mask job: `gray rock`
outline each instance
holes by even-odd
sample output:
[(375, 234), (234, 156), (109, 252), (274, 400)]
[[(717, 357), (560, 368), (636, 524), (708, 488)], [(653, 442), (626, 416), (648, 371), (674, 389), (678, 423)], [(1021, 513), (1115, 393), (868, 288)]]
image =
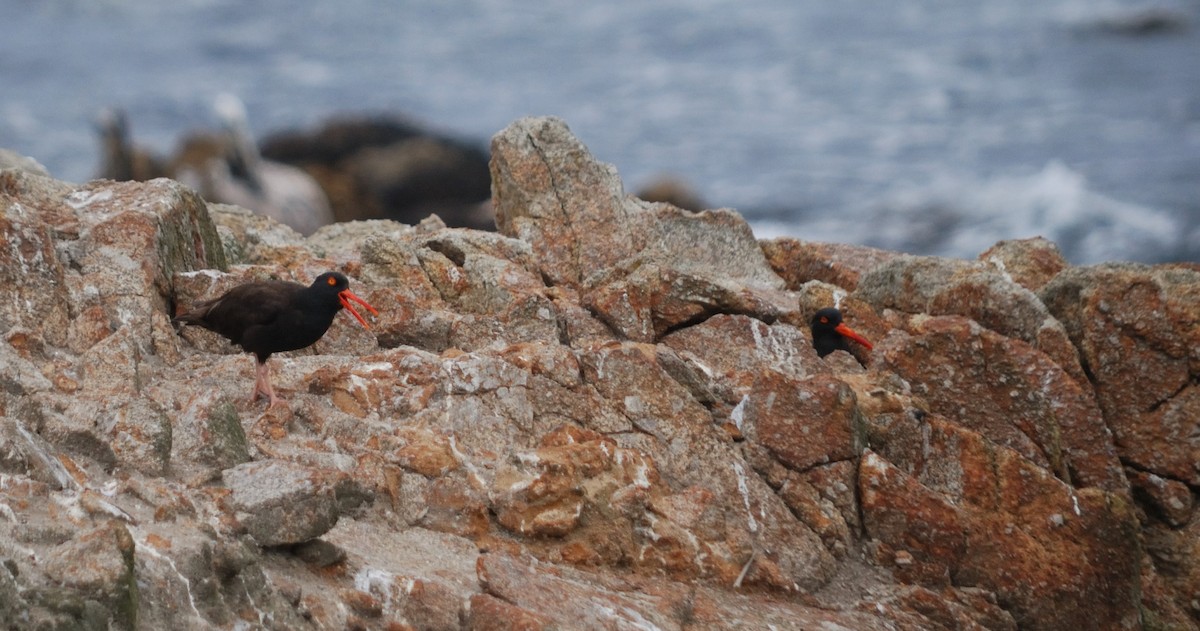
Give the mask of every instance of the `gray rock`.
[(46, 484), (55, 489), (64, 490), (75, 488), (75, 483), (70, 474), (55, 455), (53, 447), (38, 434), (24, 427), (20, 420), (9, 417), (0, 417), (0, 464), (6, 472), (20, 474)]
[(158, 403), (142, 396), (105, 412), (100, 418), (100, 430), (104, 432), (119, 465), (160, 477), (168, 471), (172, 449), (172, 422)]
[(138, 588), (134, 567), (135, 544), (131, 535), (124, 525), (116, 520), (83, 533), (51, 551), (43, 566), (44, 571), (57, 583), (105, 606), (119, 629), (137, 629), (138, 611)]
[(18, 327), (42, 332), (50, 344), (63, 345), (66, 340), (67, 325), (70, 320), (68, 288), (65, 271), (58, 253), (58, 235), (70, 236), (78, 233), (78, 222), (63, 201), (72, 190), (69, 184), (21, 171), (0, 171), (0, 241), (6, 245), (0, 251), (0, 280), (5, 290), (5, 299), (0, 301), (0, 331)]
[(231, 492), (231, 504), (236, 518), (253, 538), (262, 546), (272, 546), (301, 543), (316, 538), (329, 531), (337, 522), (339, 516), (337, 499), (333, 489), (333, 481), (322, 471), (282, 461), (270, 460), (245, 463), (226, 470), (222, 474), (224, 482)]
[(173, 457), (182, 465), (197, 465), (213, 473), (250, 461), (249, 444), (236, 408), (232, 402), (219, 392), (209, 391), (197, 395), (175, 416), (176, 438), (173, 442)]

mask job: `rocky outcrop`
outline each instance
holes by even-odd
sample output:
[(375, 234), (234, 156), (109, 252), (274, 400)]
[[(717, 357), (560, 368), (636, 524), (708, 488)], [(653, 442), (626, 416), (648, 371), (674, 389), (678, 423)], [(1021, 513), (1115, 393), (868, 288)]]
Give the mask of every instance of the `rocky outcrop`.
[[(747, 224), (735, 212), (724, 210), (690, 213), (666, 204), (652, 204), (625, 195), (613, 167), (594, 160), (583, 145), (555, 119), (528, 119), (498, 134), (493, 141), (492, 175), (497, 226), (504, 233), (528, 243), (537, 253), (538, 269), (551, 285), (568, 287), (580, 293), (581, 301), (620, 337), (650, 342), (670, 331), (720, 313), (746, 313), (771, 322), (797, 307), (783, 291), (784, 283), (769, 267)], [(576, 177), (561, 179), (562, 172), (575, 172)]]
[[(559, 120), (520, 120), (494, 137), (491, 166), (499, 234), (448, 228), (435, 218), (414, 226), (374, 220), (326, 226), (309, 237), (236, 207), (208, 204), (174, 182), (65, 184), (31, 171), (0, 170), (0, 617), (10, 628), (569, 629), (931, 629), (1196, 628), (1200, 622), (1200, 519), (1195, 518), (1200, 327), (1200, 272), (1193, 265), (1068, 267), (1044, 239), (1001, 243), (971, 262), (780, 239), (760, 244), (733, 210), (694, 213), (626, 195), (613, 167), (597, 162)], [(355, 292), (380, 309), (369, 331), (344, 317), (312, 348), (276, 356), (274, 383), (284, 403), (272, 409), (248, 401), (254, 360), (205, 330), (173, 331), (168, 320), (178, 309), (252, 278), (309, 280), (331, 268), (351, 276)], [(875, 346), (871, 352), (817, 356), (805, 324), (814, 311), (835, 303)]]

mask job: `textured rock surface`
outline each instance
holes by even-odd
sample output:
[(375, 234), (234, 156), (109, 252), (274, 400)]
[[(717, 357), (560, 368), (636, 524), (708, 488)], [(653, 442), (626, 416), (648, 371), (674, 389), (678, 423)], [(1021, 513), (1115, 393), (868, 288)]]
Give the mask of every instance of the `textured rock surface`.
[(1032, 291), (1038, 291), (1060, 272), (1067, 268), (1068, 264), (1055, 244), (1041, 237), (1004, 241), (998, 243), (979, 255), (979, 259), (1008, 274), (1015, 282)]
[(907, 255), (892, 259), (863, 275), (854, 295), (878, 310), (891, 309), (907, 313), (937, 315), (958, 315), (970, 318), (979, 324), (1004, 336), (1021, 340), (1034, 346), (1058, 363), (1066, 372), (1082, 384), (1088, 380), (1079, 364), (1078, 354), (1061, 323), (1052, 317), (1046, 307), (1033, 292), (1021, 285), (1002, 268), (983, 262)]
[(778, 238), (762, 242), (762, 248), (771, 266), (787, 283), (789, 288), (797, 289), (803, 284), (814, 280), (835, 285), (850, 291), (855, 290), (861, 277), (879, 264), (899, 256), (897, 252), (853, 245), (804, 241), (791, 238)]
[(336, 524), (339, 514), (334, 481), (322, 470), (297, 465), (286, 461), (260, 460), (239, 465), (223, 471), (222, 480), (231, 493), (228, 500), (236, 518), (256, 542), (263, 546), (272, 546), (307, 542), (325, 533)]
[[(566, 285), (580, 291), (584, 304), (621, 336), (640, 341), (654, 341), (668, 331), (718, 313), (749, 313), (770, 321), (796, 308), (783, 291), (784, 282), (772, 271), (746, 223), (733, 211), (721, 210), (690, 213), (666, 204), (650, 204), (625, 194), (613, 167), (596, 161), (559, 119), (546, 118), (520, 120), (492, 139), (492, 175), (497, 226), (505, 234), (529, 243), (537, 253), (541, 274), (555, 285)], [(564, 180), (556, 175), (570, 171), (576, 176)]]
[[(971, 262), (784, 239), (759, 244), (733, 211), (688, 212), (627, 197), (613, 168), (595, 161), (560, 120), (527, 118), (495, 136), (492, 169), (499, 234), (374, 220), (329, 226), (308, 237), (238, 208), (207, 204), (173, 182), (66, 184), (21, 169), (0, 170), (0, 616), (9, 628), (561, 629), (932, 629), (1197, 628), (1200, 619), (1200, 520), (1195, 516), (1200, 408), (1200, 271), (1188, 265), (1068, 267), (1044, 239), (1001, 243)], [(205, 330), (172, 331), (173, 312), (251, 278), (311, 279), (330, 268), (349, 274), (355, 291), (381, 310), (369, 331), (340, 316), (321, 342), (273, 361), (282, 404), (270, 410), (247, 401), (254, 360)], [(874, 351), (816, 357), (805, 322), (817, 308), (835, 303), (875, 345)]]
[(1197, 422), (1200, 417), (1200, 301), (1200, 271), (1182, 268), (1157, 268), (1128, 264), (1111, 264), (1065, 270), (1042, 289), (1042, 298), (1078, 345), (1083, 363), (1094, 380), (1096, 399), (1113, 433), (1119, 455), (1129, 466), (1195, 486), (1200, 486), (1200, 445)]
[(998, 445), (1008, 447), (1067, 482), (1127, 494), (1127, 486), (1112, 439), (1093, 397), (1044, 354), (1024, 343), (983, 328), (971, 320), (957, 316), (915, 317), (906, 323), (906, 330), (896, 329), (875, 348), (883, 367), (902, 377), (933, 412), (980, 433)]

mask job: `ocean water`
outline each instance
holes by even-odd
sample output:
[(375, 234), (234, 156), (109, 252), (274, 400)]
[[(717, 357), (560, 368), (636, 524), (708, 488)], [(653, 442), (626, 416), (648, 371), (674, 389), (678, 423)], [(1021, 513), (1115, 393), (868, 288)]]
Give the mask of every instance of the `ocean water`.
[(82, 181), (94, 176), (100, 159), (91, 120), (106, 105), (126, 109), (137, 142), (166, 154), (186, 131), (216, 126), (212, 103), (224, 91), (244, 99), (256, 134), (315, 124), (337, 113), (402, 113), (441, 131), (481, 143), (521, 115), (559, 115), (598, 158), (616, 165), (630, 191), (666, 173), (687, 181), (710, 205), (737, 208), (762, 237), (783, 236), (874, 245), (912, 252), (972, 257), (998, 240), (1043, 235), (1058, 242), (1070, 260), (1200, 261), (1200, 3), (1196, 0), (995, 0), (990, 2), (819, 0), (611, 0), (602, 3), (465, 0), (319, 2), (315, 0), (1, 0), (0, 16), (0, 145), (34, 157), (63, 179)]

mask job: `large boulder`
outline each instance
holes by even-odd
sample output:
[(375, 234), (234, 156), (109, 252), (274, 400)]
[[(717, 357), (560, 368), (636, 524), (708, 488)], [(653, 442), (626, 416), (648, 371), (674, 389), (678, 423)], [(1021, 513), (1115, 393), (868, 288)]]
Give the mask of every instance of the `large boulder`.
[(1119, 456), (1132, 467), (1186, 483), (1194, 488), (1200, 485), (1200, 446), (1195, 441), (1200, 415), (1200, 301), (1200, 271), (1181, 267), (1153, 267), (1131, 264), (1108, 264), (1065, 270), (1043, 288), (1040, 295), (1056, 318), (1061, 321), (1079, 350), (1082, 362), (1094, 382), (1096, 400), (1112, 433)]
[(542, 275), (553, 285), (565, 285), (581, 292), (584, 303), (621, 336), (640, 341), (651, 341), (676, 328), (700, 321), (715, 313), (747, 313), (772, 322), (797, 307), (786, 295), (784, 282), (772, 271), (745, 221), (729, 209), (691, 213), (666, 204), (651, 204), (626, 195), (614, 167), (595, 160), (562, 121), (551, 117), (519, 120), (492, 138), (492, 182), (498, 229), (505, 234), (529, 243), (537, 254)]
[(1000, 266), (983, 262), (934, 257), (906, 255), (894, 258), (876, 267), (861, 277), (854, 295), (880, 311), (890, 309), (912, 314), (957, 315), (967, 317), (1004, 336), (1018, 339), (1035, 346), (1061, 366), (1072, 377), (1082, 385), (1088, 380), (1079, 363), (1078, 354), (1062, 325), (1051, 314), (1035, 293), (1018, 283)]
[(1061, 480), (1078, 487), (1094, 486), (1122, 494), (1129, 491), (1110, 433), (1089, 390), (1083, 388), (1046, 355), (1022, 341), (1000, 335), (960, 316), (915, 317), (907, 324), (907, 331), (896, 330), (877, 346), (877, 354), (884, 366), (906, 380), (931, 411), (980, 433), (998, 445), (1008, 447), (1055, 474)]
[(859, 487), (866, 533), (881, 544), (874, 552), (878, 561), (895, 566), (896, 575), (905, 581), (932, 586), (949, 585), (979, 587), (994, 592), (1022, 629), (1058, 629), (1080, 627), (1139, 629), (1141, 552), (1138, 541), (1138, 522), (1132, 504), (1120, 496), (1094, 488), (1077, 490), (1010, 449), (997, 446), (974, 433), (932, 416), (922, 421), (902, 417), (872, 429), (872, 442), (884, 451), (865, 453), (860, 466)]
[(267, 546), (302, 543), (321, 536), (335, 525), (340, 514), (334, 490), (335, 482), (325, 472), (283, 461), (266, 460), (246, 463), (224, 470), (222, 479), (230, 491), (230, 504), (236, 518), (260, 545)]
[(900, 256), (898, 252), (848, 244), (814, 242), (783, 237), (761, 242), (762, 248), (771, 266), (787, 283), (789, 288), (795, 290), (813, 280), (837, 286), (848, 291), (856, 289), (862, 276), (878, 265)]

